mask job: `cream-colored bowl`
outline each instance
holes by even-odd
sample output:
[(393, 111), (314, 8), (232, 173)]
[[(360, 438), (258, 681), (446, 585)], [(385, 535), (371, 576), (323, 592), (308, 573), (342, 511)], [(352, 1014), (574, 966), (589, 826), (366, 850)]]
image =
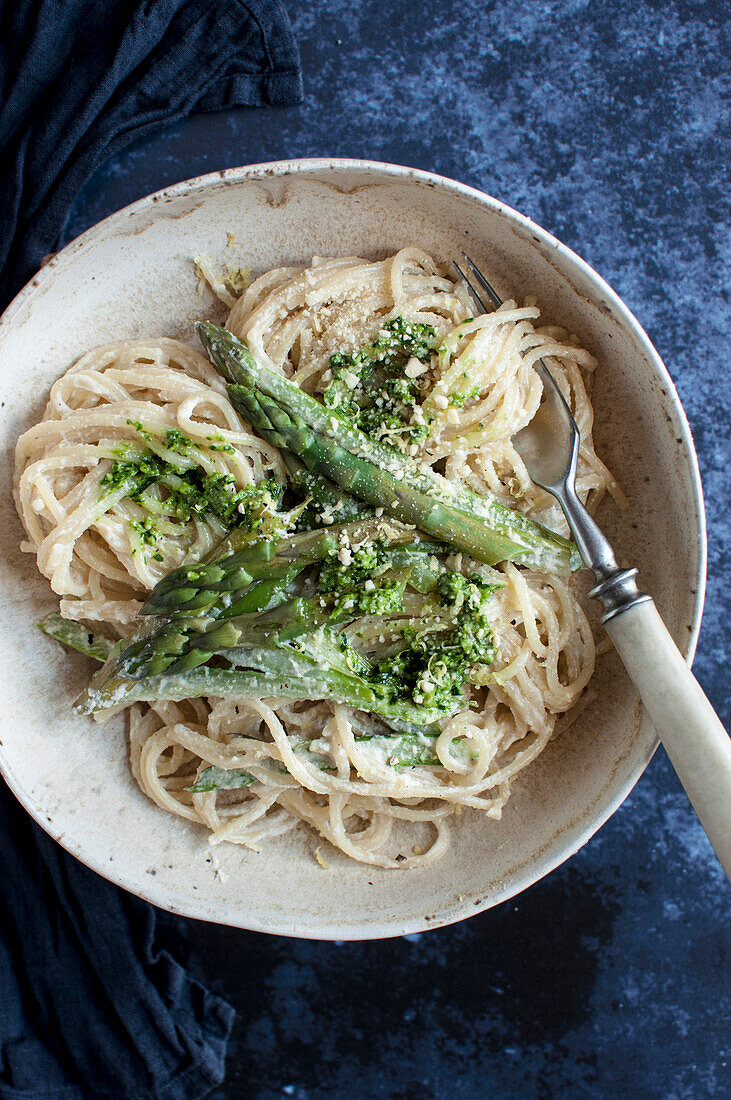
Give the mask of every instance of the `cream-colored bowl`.
[[(163, 813), (138, 790), (128, 770), (124, 720), (98, 725), (73, 713), (69, 704), (88, 676), (88, 663), (43, 637), (34, 624), (55, 605), (47, 583), (18, 548), (22, 534), (11, 500), (11, 469), (16, 438), (40, 416), (51, 384), (79, 355), (98, 344), (145, 334), (193, 339), (193, 322), (211, 313), (212, 299), (198, 296), (190, 258), (201, 252), (220, 262), (236, 259), (258, 272), (282, 264), (308, 264), (313, 254), (382, 257), (411, 242), (445, 261), (465, 249), (482, 265), (503, 297), (537, 294), (545, 315), (573, 331), (600, 360), (595, 392), (597, 449), (617, 475), (633, 505), (626, 514), (607, 503), (599, 514), (621, 557), (637, 564), (683, 654), (692, 657), (701, 615), (705, 572), (704, 513), (697, 465), (689, 429), (670, 377), (639, 323), (600, 277), (559, 241), (520, 214), (476, 190), (428, 173), (384, 164), (353, 161), (302, 160), (234, 169), (182, 183), (138, 202), (99, 223), (52, 259), (13, 302), (0, 322), (1, 424), (5, 457), (1, 501), (3, 615), (0, 628), (0, 764), (11, 789), (41, 826), (82, 861), (119, 885), (169, 910), (208, 920), (286, 935), (340, 939), (382, 937), (436, 927), (481, 911), (520, 892), (577, 851), (623, 801), (649, 761), (657, 740), (615, 655), (600, 659), (593, 683), (594, 699), (578, 721), (520, 776), (500, 823), (469, 811), (456, 821), (453, 846), (444, 860), (420, 871), (402, 872), (358, 865), (328, 850), (329, 871), (313, 859), (317, 841), (303, 828), (254, 852), (226, 844), (210, 850), (204, 830)], [(235, 233), (235, 249), (227, 248), (227, 233)]]

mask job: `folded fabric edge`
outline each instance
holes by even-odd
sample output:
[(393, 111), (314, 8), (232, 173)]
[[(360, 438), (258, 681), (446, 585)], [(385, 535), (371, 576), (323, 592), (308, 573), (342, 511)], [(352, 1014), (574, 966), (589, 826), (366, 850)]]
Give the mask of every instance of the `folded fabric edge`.
[(236, 5), (255, 21), (260, 31), (267, 56), (269, 60), (271, 72), (293, 65), (299, 70), (300, 65), (299, 52), (291, 24), (291, 20), (285, 4), (280, 0), (235, 0)]
[(201, 1032), (207, 1051), (192, 1064), (186, 1066), (166, 1081), (155, 1084), (154, 1100), (198, 1100), (224, 1081), (226, 1072), (226, 1061), (229, 1040), (237, 1014), (233, 1007), (225, 1000), (205, 987), (198, 979), (192, 978), (187, 970), (181, 967), (186, 982), (191, 989), (195, 988), (202, 995)]
[(293, 105), (303, 101), (303, 89), (301, 75), (297, 70), (234, 75), (224, 74), (206, 90), (196, 105), (196, 110), (205, 111), (219, 110), (234, 106), (251, 107), (267, 105)]

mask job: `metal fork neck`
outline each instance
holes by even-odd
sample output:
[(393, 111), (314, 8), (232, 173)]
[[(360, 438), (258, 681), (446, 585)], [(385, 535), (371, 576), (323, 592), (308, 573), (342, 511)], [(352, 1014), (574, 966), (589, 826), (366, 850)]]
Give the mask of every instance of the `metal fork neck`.
[(563, 508), (573, 536), (582, 559), (593, 571), (597, 582), (588, 594), (600, 602), (603, 610), (602, 623), (635, 605), (650, 600), (649, 596), (641, 592), (637, 584), (637, 568), (625, 569), (620, 568), (611, 545), (578, 497), (572, 484), (565, 483), (552, 491)]
[(651, 597), (640, 590), (637, 583), (638, 572), (636, 568), (618, 570), (615, 574), (604, 579), (590, 590), (589, 595), (599, 601), (603, 610), (602, 619), (603, 623), (634, 606), (641, 603), (650, 601)]

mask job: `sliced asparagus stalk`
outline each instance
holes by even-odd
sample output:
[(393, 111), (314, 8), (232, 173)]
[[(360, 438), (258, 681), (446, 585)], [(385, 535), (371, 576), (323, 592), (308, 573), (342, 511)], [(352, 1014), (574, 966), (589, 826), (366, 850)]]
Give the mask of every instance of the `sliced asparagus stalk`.
[(194, 793), (208, 792), (213, 791), (245, 788), (256, 782), (255, 777), (243, 769), (227, 769), (216, 766), (209, 766), (202, 771), (193, 783), (185, 789)]

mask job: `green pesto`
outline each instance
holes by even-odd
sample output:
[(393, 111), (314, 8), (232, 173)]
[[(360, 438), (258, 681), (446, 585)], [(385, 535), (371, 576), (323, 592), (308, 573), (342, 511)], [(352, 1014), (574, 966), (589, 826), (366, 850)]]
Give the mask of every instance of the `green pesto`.
[[(166, 489), (162, 507), (155, 508), (185, 523), (195, 517), (215, 516), (227, 527), (244, 526), (256, 531), (260, 525), (262, 509), (268, 504), (276, 504), (281, 496), (281, 487), (271, 479), (257, 485), (238, 489), (233, 475), (226, 473), (206, 473), (200, 466), (181, 468), (150, 452), (135, 453), (127, 450), (102, 478), (101, 485), (104, 494), (126, 488), (126, 497), (145, 507), (152, 503), (145, 494), (153, 485), (160, 484)], [(164, 441), (166, 448), (174, 453), (186, 455), (194, 448), (193, 442), (176, 429), (168, 429)], [(146, 546), (155, 542), (154, 521), (150, 518), (143, 521), (131, 521), (131, 525)], [(130, 422), (140, 435), (151, 438), (139, 422)], [(229, 446), (222, 443), (220, 450)]]
[(124, 486), (129, 486), (128, 495), (144, 491), (145, 488), (162, 477), (168, 466), (163, 460), (148, 452), (137, 455), (130, 452), (127, 457), (114, 462), (109, 470), (101, 480), (101, 487), (110, 492), (115, 491)]
[(438, 592), (442, 606), (452, 608), (454, 615), (454, 625), (445, 632), (426, 632), (424, 623), (419, 631), (412, 626), (404, 627), (402, 634), (405, 645), (400, 651), (379, 661), (374, 670), (374, 678), (380, 682), (399, 684), (403, 695), (418, 704), (448, 712), (464, 702), (464, 684), (469, 682), (472, 669), (477, 666), (492, 664), (496, 651), (488, 616), (489, 600), (496, 586), (483, 582), (479, 577), (466, 578), (460, 574), (445, 570), (439, 577)]
[(195, 445), (192, 439), (186, 436), (178, 428), (166, 429), (164, 442), (166, 449), (182, 455), (188, 455), (190, 451)]
[(237, 489), (234, 478), (229, 474), (206, 474), (198, 467), (177, 474), (166, 487), (169, 493), (166, 503), (181, 522), (186, 522), (195, 516), (202, 517), (208, 514), (217, 517), (228, 528), (241, 525), (253, 531), (261, 525), (261, 513), (268, 503), (278, 501), (281, 494), (281, 487), (271, 479), (254, 486)]
[(377, 352), (396, 354), (401, 352), (410, 357), (415, 357), (421, 361), (427, 361), (435, 345), (436, 333), (433, 327), (425, 323), (407, 321), (400, 315), (385, 324), (374, 342), (373, 347)]
[(130, 520), (130, 526), (138, 535), (143, 545), (152, 545), (156, 544), (157, 534), (154, 519), (151, 517), (147, 517), (142, 521)]
[[(201, 446), (200, 442), (196, 442), (177, 428), (170, 428), (165, 430), (164, 436), (161, 441), (167, 450), (185, 457), (189, 456), (190, 452)], [(224, 440), (223, 435), (212, 436), (206, 437), (205, 449), (213, 452), (231, 454), (235, 454), (235, 448)], [(142, 422), (128, 419), (127, 423), (132, 427), (142, 439), (149, 442), (155, 440), (155, 435), (146, 429)]]
[(142, 422), (129, 419), (127, 419), (127, 424), (135, 429), (135, 430), (144, 440), (150, 440), (154, 438), (154, 436), (144, 428)]
[(481, 386), (475, 385), (471, 390), (464, 392), (455, 392), (449, 395), (448, 401), (449, 407), (462, 408), (466, 402), (479, 396), (481, 392)]
[(404, 584), (397, 581), (387, 581), (381, 583), (371, 591), (359, 590), (346, 593), (336, 598), (333, 607), (333, 611), (336, 616), (346, 615), (350, 618), (356, 618), (360, 616), (388, 615), (399, 610), (403, 603)]
[(436, 333), (431, 325), (409, 321), (399, 316), (385, 323), (375, 341), (353, 353), (335, 353), (328, 362), (332, 378), (323, 395), (324, 405), (351, 419), (368, 437), (393, 443), (414, 443), (425, 438), (428, 433), (428, 418), (418, 425), (410, 423), (420, 392), (418, 381), (405, 377), (404, 368), (411, 357), (427, 362), (435, 345)]
[(383, 565), (384, 559), (384, 547), (377, 542), (362, 547), (353, 553), (349, 565), (343, 565), (335, 554), (326, 560), (321, 567), (318, 580), (318, 591), (325, 593), (349, 591), (362, 586), (366, 580), (372, 579)]

